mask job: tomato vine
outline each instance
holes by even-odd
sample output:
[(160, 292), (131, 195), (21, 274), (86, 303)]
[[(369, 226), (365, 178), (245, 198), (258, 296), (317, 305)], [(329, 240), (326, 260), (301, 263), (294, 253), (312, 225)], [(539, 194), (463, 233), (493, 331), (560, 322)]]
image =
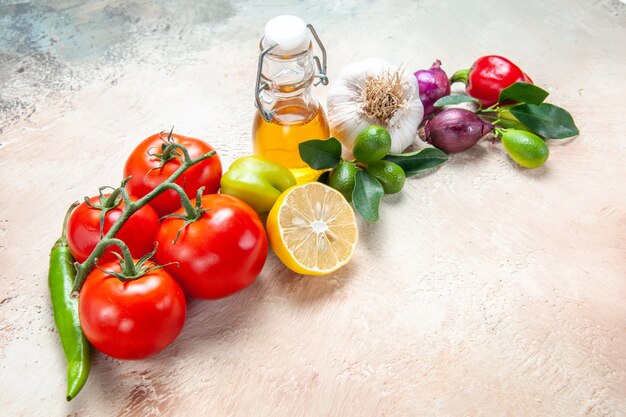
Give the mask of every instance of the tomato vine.
[(189, 219), (193, 219), (198, 217), (198, 210), (191, 202), (182, 187), (174, 183), (186, 170), (200, 162), (214, 156), (216, 152), (214, 150), (204, 154), (194, 159), (191, 158), (186, 148), (178, 143), (170, 142), (163, 151), (163, 153), (172, 153), (177, 151), (181, 151), (183, 155), (183, 163), (170, 177), (143, 197), (135, 201), (131, 201), (129, 193), (125, 188), (125, 184), (127, 180), (123, 181), (121, 186), (114, 191), (115, 196), (120, 195), (123, 199), (125, 203), (125, 207), (120, 217), (98, 243), (87, 259), (83, 262), (74, 264), (77, 273), (72, 291), (72, 297), (77, 298), (84, 282), (88, 274), (94, 267), (99, 257), (102, 256), (107, 247), (114, 244), (120, 247), (124, 253), (128, 249), (124, 243), (114, 237), (128, 219), (137, 211), (168, 189), (174, 190), (179, 194), (182, 206), (185, 210)]

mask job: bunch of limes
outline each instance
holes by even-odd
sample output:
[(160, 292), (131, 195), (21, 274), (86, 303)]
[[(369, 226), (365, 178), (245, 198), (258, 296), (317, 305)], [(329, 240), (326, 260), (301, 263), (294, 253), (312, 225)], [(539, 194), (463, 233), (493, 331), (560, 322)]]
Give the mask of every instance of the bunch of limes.
[(406, 177), (404, 170), (397, 164), (382, 159), (390, 152), (391, 142), (391, 137), (386, 129), (377, 125), (372, 125), (360, 132), (355, 139), (352, 150), (355, 161), (343, 161), (336, 167), (331, 170), (328, 177), (328, 184), (343, 194), (347, 201), (352, 201), (352, 196), (355, 186), (356, 173), (361, 169), (374, 177), (382, 186), (385, 194), (393, 194), (402, 190)]

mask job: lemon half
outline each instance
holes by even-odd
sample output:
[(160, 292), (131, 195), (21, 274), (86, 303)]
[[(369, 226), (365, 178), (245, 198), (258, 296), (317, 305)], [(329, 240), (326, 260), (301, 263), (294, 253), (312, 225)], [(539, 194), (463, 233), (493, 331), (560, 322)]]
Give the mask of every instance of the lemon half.
[(346, 264), (353, 256), (358, 238), (358, 230), (355, 215), (351, 206), (339, 192), (328, 186), (317, 182), (297, 185), (286, 190), (279, 198), (270, 212), (267, 222), (267, 230), (271, 247), (282, 262), (294, 272), (307, 275), (325, 275), (337, 270)]

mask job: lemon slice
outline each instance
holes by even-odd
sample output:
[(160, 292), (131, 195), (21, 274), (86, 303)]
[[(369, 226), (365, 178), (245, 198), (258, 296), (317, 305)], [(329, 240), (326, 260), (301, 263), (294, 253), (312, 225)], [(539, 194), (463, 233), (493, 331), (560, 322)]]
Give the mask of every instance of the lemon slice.
[(271, 247), (282, 262), (292, 271), (307, 275), (325, 275), (337, 270), (346, 264), (353, 257), (358, 237), (358, 230), (353, 209), (341, 194), (332, 188), (317, 182), (297, 185), (286, 190), (279, 198), (270, 212), (267, 222), (267, 230)]

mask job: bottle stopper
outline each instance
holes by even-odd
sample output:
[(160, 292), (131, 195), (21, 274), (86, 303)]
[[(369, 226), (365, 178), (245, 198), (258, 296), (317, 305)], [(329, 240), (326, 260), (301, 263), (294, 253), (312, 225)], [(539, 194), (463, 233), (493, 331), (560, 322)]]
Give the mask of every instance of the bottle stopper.
[(287, 55), (292, 55), (300, 53), (308, 49), (310, 44), (309, 32), (306, 23), (301, 18), (291, 15), (281, 15), (273, 18), (267, 22), (264, 29), (263, 48), (276, 44), (277, 46), (272, 49), (272, 54)]

